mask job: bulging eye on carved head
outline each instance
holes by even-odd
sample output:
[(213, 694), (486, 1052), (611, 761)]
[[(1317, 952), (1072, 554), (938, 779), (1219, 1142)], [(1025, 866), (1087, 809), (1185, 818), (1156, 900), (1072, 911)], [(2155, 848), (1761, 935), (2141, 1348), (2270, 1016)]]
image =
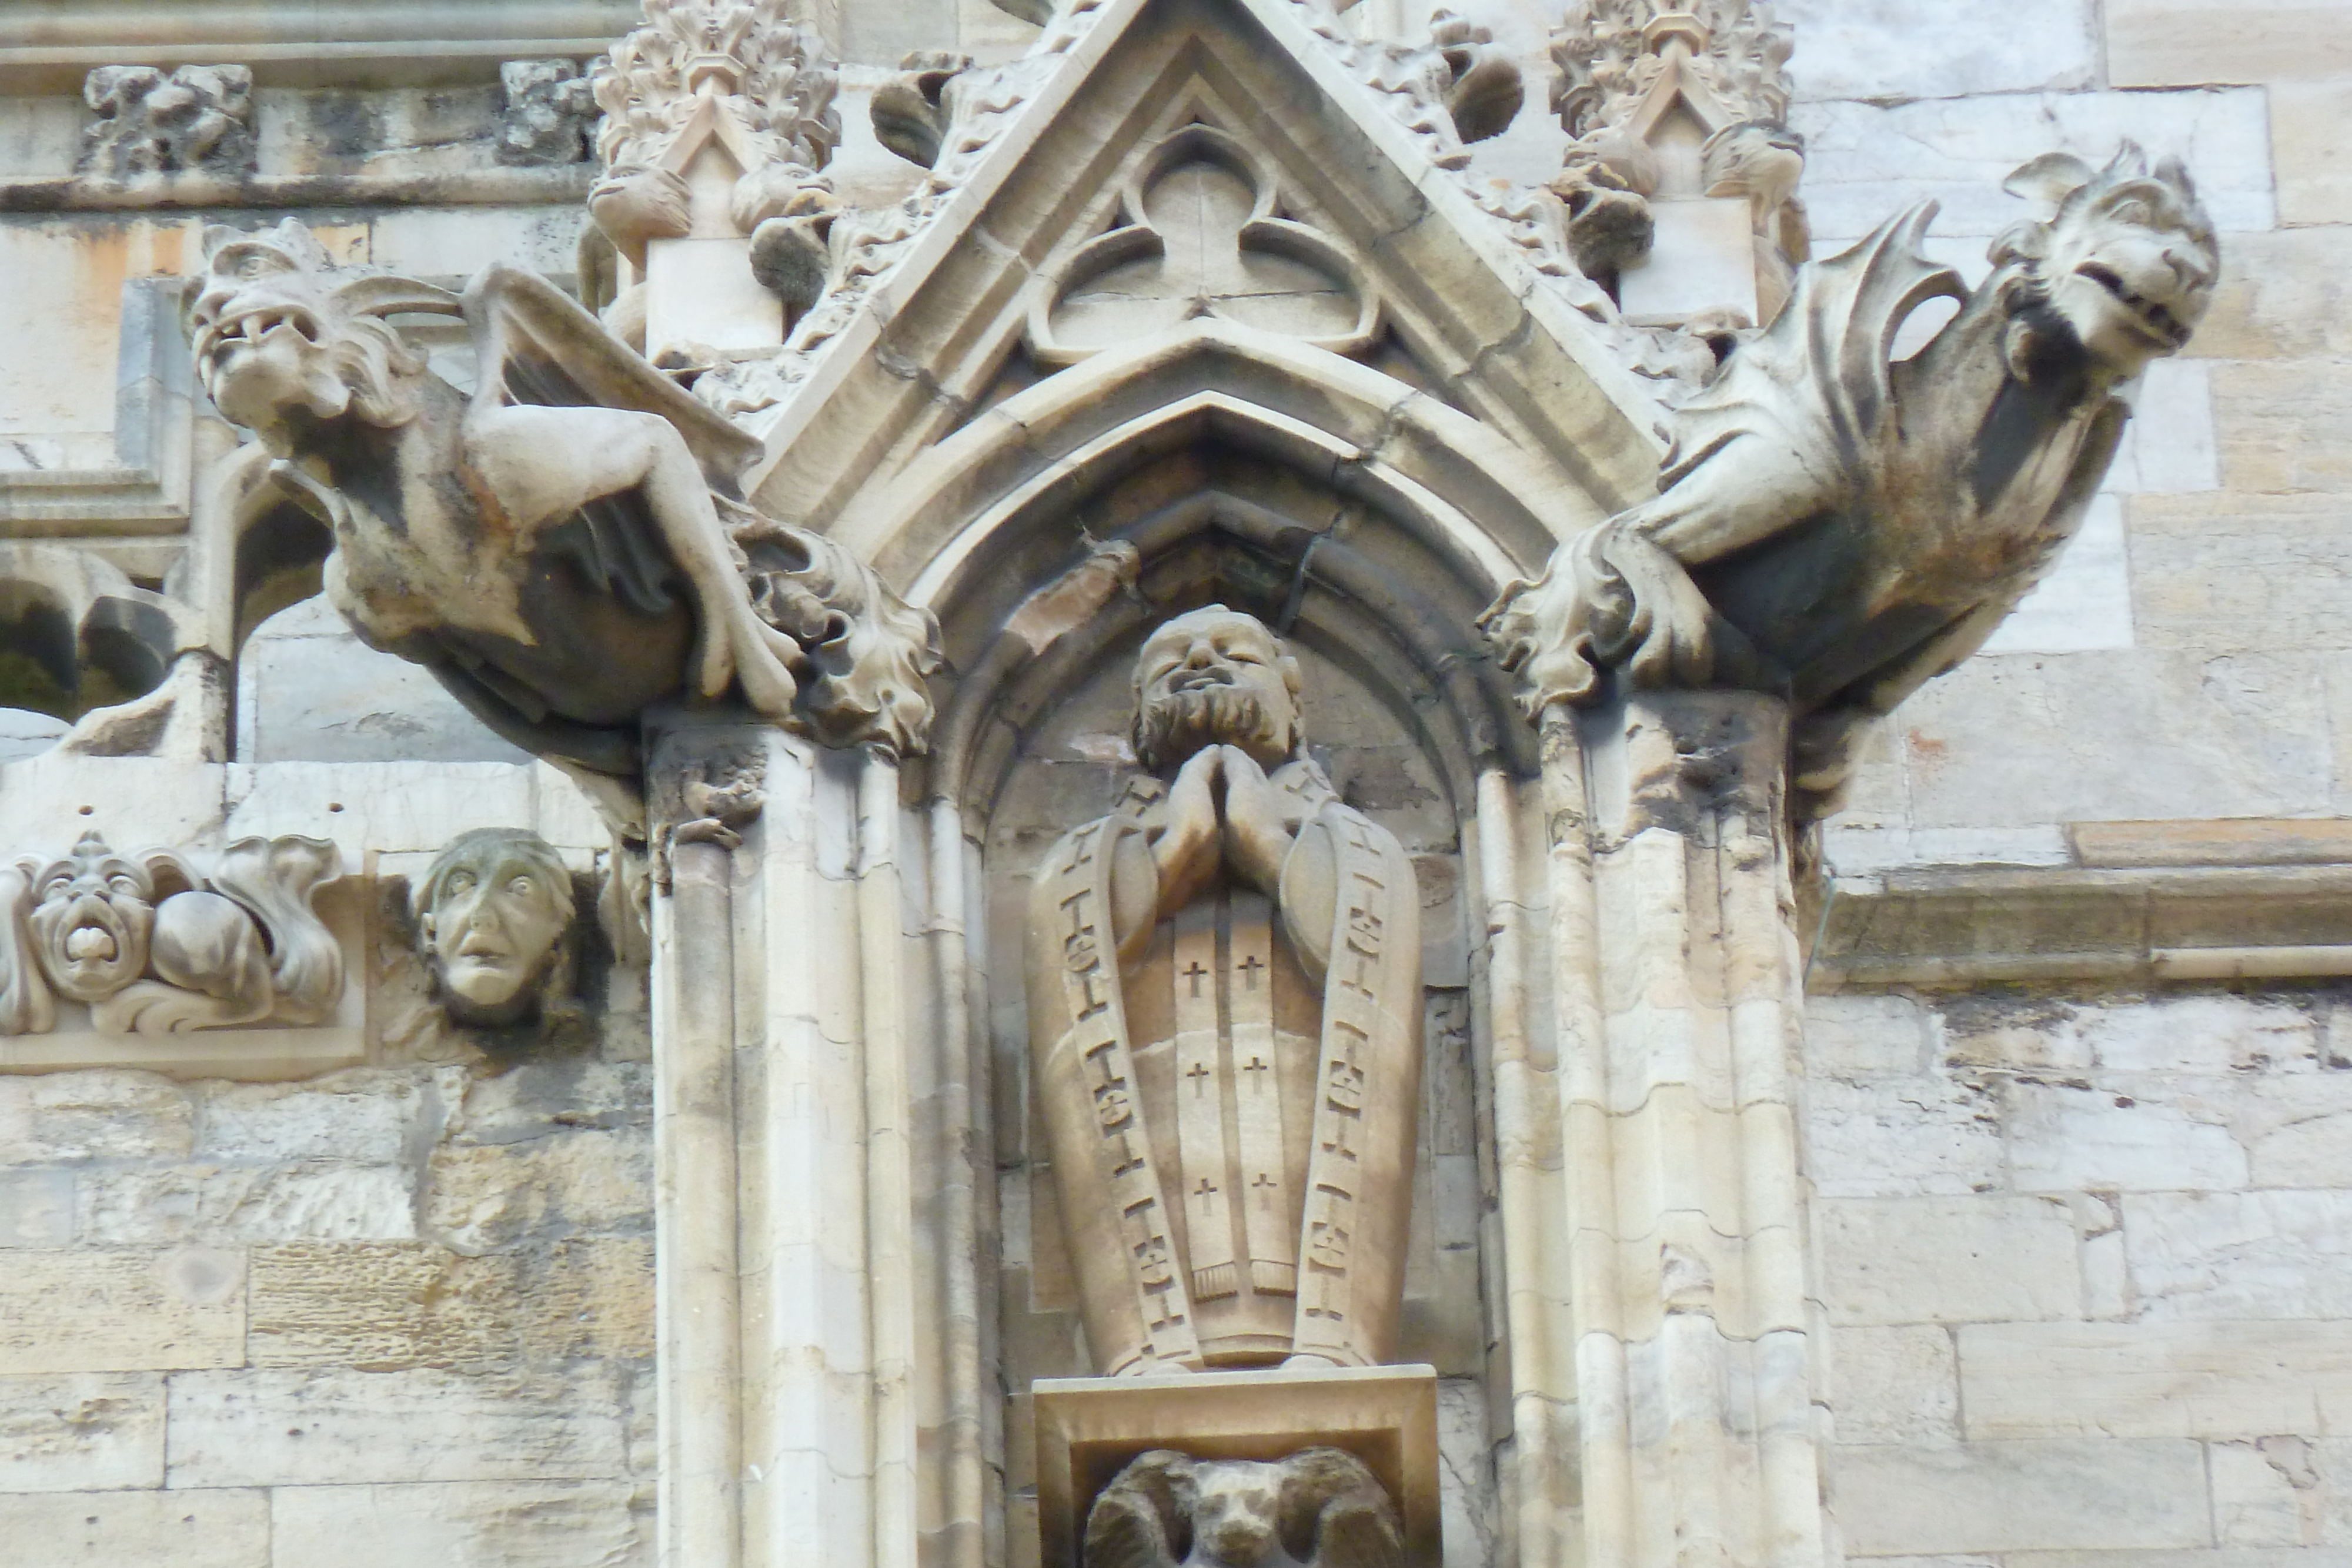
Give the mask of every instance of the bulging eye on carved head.
[(2044, 214), (2014, 226), (1995, 242), (1990, 256), (1997, 267), (2015, 267), (2034, 284), (2091, 355), (2116, 376), (2135, 375), (2149, 360), (2177, 352), (2208, 308), (2219, 268), (2217, 235), (2185, 167), (2175, 158), (2150, 164), (2139, 147), (2126, 141), (2105, 168), (2097, 171), (2068, 153), (2046, 154), (2014, 172), (2003, 188), (2041, 204)]
[(1253, 616), (1214, 603), (1169, 621), (1149, 636), (1139, 656), (1134, 676), (1136, 705), (1132, 740), (1139, 759), (1155, 771), (1175, 767), (1208, 745), (1235, 745), (1267, 768), (1295, 757), (1303, 737), (1297, 705), (1300, 668), (1271, 631)]
[(266, 233), (247, 233), (215, 225), (205, 231), (205, 272), (193, 283), (185, 320), (198, 380), (225, 416), (282, 447), (296, 410), (314, 420), (331, 420), (352, 413), (369, 423), (392, 427), (415, 416), (415, 403), (406, 383), (425, 372), (425, 361), (383, 318), (404, 313), (457, 314), (457, 299), (446, 290), (406, 278), (338, 270), (308, 228), (291, 217)]

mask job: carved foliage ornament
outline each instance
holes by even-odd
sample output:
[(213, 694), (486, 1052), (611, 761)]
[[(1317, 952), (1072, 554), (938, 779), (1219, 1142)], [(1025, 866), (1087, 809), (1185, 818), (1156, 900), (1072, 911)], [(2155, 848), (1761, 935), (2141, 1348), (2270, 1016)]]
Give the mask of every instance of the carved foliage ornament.
[[(738, 692), (757, 713), (836, 743), (875, 743), (908, 755), (924, 747), (930, 713), (925, 678), (940, 665), (936, 625), (833, 543), (767, 517), (737, 501), (735, 476), (759, 444), (684, 393), (543, 279), (500, 266), (486, 269), (458, 296), (415, 280), (332, 267), (303, 225), (289, 219), (264, 235), (214, 227), (189, 321), (198, 379), (226, 418), (253, 429), (274, 455), (268, 482), (333, 530), (325, 591), (364, 641), (425, 666), (482, 720), (520, 747), (635, 790), (638, 716), (654, 703)], [(412, 311), (462, 318), (474, 338), (479, 392), (468, 397), (435, 374), (385, 318)]]
[[(1866, 722), (1974, 652), (2058, 556), (2105, 473), (2129, 411), (2116, 390), (2184, 344), (2206, 308), (2220, 264), (2213, 227), (2179, 162), (2156, 165), (2127, 142), (2103, 171), (2057, 153), (2017, 170), (2005, 187), (2041, 208), (1994, 241), (1990, 277), (1972, 291), (1917, 250), (1936, 205), (1915, 205), (1843, 255), (1802, 268), (1788, 307), (1764, 333), (1736, 349), (1713, 383), (1682, 408), (1657, 496), (1561, 546), (1539, 580), (1509, 587), (1484, 621), (1507, 668), (1518, 672), (1528, 712), (1601, 699), (1609, 672), (1637, 687), (1722, 685), (1785, 694), (1797, 710), (1798, 787), (1826, 810), (1847, 770), (1847, 746)], [(1937, 297), (1958, 300), (1959, 311), (1920, 352), (1891, 365), (1888, 347), (1912, 310)]]
[(118, 179), (138, 175), (196, 172), (230, 175), (252, 172), (255, 167), (250, 68), (240, 65), (184, 65), (168, 73), (148, 66), (109, 66), (91, 70), (84, 83), (84, 99), (99, 119), (84, 130), (76, 172)]
[(205, 875), (181, 855), (159, 850), (131, 856), (117, 853), (93, 831), (56, 859), (24, 856), (0, 869), (0, 1035), (46, 1033), (55, 1027), (58, 1001), (88, 1005), (94, 1026), (103, 1032), (149, 1034), (255, 1024), (313, 1025), (330, 1014), (342, 992), (341, 948), (310, 908), (315, 889), (341, 874), (340, 854), (331, 842), (308, 837), (244, 838), (228, 844)]
[(1087, 1514), (1082, 1560), (1085, 1568), (1402, 1568), (1405, 1558), (1395, 1504), (1363, 1461), (1337, 1448), (1308, 1448), (1277, 1461), (1200, 1460), (1171, 1450), (1150, 1450), (1129, 1463), (1097, 1497)]

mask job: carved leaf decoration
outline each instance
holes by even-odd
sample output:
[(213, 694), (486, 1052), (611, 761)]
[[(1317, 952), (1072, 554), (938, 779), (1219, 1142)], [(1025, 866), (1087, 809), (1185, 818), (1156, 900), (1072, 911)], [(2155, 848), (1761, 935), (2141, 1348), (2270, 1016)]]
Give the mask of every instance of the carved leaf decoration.
[(47, 1032), (55, 1025), (54, 998), (37, 962), (28, 917), (32, 904), (32, 874), (21, 865), (0, 865), (0, 1037)]
[(341, 946), (312, 911), (315, 889), (341, 875), (341, 854), (331, 841), (288, 835), (268, 841), (255, 837), (237, 840), (225, 849), (211, 879), (214, 887), (248, 910), (259, 922), (268, 939), (277, 998), (271, 1018), (285, 1023), (313, 1024), (326, 1017), (341, 996), (343, 977)]
[(1033, 300), (1030, 321), (1031, 352), (1048, 364), (1067, 364), (1106, 347), (1168, 329), (1197, 316), (1213, 316), (1306, 340), (1344, 354), (1362, 350), (1378, 329), (1378, 306), (1353, 256), (1334, 239), (1309, 225), (1277, 215), (1277, 183), (1273, 171), (1232, 136), (1197, 122), (1178, 131), (1148, 152), (1122, 193), (1119, 225), (1076, 247), (1047, 270)]

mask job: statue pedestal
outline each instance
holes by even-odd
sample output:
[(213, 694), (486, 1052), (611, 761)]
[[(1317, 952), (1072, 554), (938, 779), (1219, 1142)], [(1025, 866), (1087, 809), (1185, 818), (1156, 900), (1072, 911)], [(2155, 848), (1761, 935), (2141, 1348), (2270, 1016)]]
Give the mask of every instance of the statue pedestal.
[(1435, 1371), (1424, 1364), (1295, 1370), (1265, 1369), (1141, 1378), (1040, 1379), (1032, 1385), (1037, 1448), (1037, 1488), (1043, 1568), (1079, 1568), (1087, 1513), (1097, 1493), (1132, 1459), (1153, 1448), (1171, 1448), (1198, 1458), (1272, 1460), (1318, 1444), (1340, 1448), (1362, 1459), (1399, 1505), (1409, 1565), (1433, 1568), (1441, 1562)]

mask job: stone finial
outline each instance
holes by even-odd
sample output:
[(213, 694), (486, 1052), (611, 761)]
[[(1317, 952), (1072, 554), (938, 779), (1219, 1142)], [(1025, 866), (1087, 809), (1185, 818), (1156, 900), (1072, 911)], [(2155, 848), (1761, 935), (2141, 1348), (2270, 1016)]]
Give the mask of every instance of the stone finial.
[(186, 65), (167, 73), (149, 66), (108, 66), (92, 70), (85, 79), (83, 97), (99, 120), (85, 129), (76, 167), (78, 173), (119, 179), (138, 175), (199, 172), (229, 176), (252, 173), (257, 164), (252, 128), (252, 77), (248, 67)]
[(1147, 1451), (1129, 1463), (1097, 1497), (1087, 1517), (1082, 1560), (1086, 1568), (1400, 1568), (1406, 1559), (1395, 1503), (1363, 1461), (1339, 1448), (1316, 1446), (1271, 1462), (1198, 1459), (1168, 1448)]
[[(1685, 9), (1668, 0), (1579, 0), (1552, 37), (1550, 52), (1558, 72), (1551, 102), (1572, 141), (1552, 189), (1569, 207), (1570, 246), (1586, 273), (1618, 288), (1629, 317), (1676, 325), (1715, 309), (1728, 310), (1752, 326), (1769, 319), (1787, 294), (1788, 270), (1809, 254), (1801, 210), (1793, 194), (1803, 162), (1802, 141), (1785, 125), (1790, 93), (1785, 66), (1793, 47), (1793, 29), (1775, 18), (1765, 0), (1698, 0)], [(1738, 224), (1736, 206), (1706, 207), (1706, 204), (1748, 203), (1748, 223)]]
[(590, 136), (598, 112), (591, 83), (572, 60), (560, 58), (508, 60), (500, 65), (501, 107), (496, 151), (499, 162), (516, 165), (564, 165), (583, 162), (588, 155)]
[(315, 889), (341, 874), (340, 854), (332, 843), (310, 838), (241, 839), (226, 846), (207, 875), (170, 851), (121, 855), (91, 831), (61, 857), (23, 856), (0, 868), (0, 1035), (46, 1033), (55, 1027), (58, 1001), (86, 1005), (101, 1032), (153, 1034), (261, 1023), (311, 1025), (327, 1017), (342, 993), (343, 971), (341, 946), (310, 909)]
[(646, 21), (590, 68), (593, 94), (604, 113), (594, 148), (606, 175), (590, 196), (591, 214), (625, 257), (641, 267), (648, 239), (683, 236), (689, 231), (686, 178), (706, 149), (716, 148), (735, 176), (728, 214), (738, 235), (752, 235), (764, 222), (807, 215), (815, 194), (829, 217), (830, 192), (819, 176), (840, 141), (837, 65), (815, 30), (791, 18), (784, 0), (646, 0)]

